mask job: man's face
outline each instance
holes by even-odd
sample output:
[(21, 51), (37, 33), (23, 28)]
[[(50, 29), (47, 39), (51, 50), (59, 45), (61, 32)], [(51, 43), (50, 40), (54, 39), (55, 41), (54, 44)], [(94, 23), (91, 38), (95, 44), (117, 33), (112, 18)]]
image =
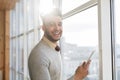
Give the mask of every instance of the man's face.
[(60, 38), (62, 34), (62, 21), (61, 17), (57, 16), (53, 16), (51, 17), (46, 19), (46, 20), (45, 24), (43, 28), (45, 37), (49, 39), (49, 40), (53, 42), (57, 42)]

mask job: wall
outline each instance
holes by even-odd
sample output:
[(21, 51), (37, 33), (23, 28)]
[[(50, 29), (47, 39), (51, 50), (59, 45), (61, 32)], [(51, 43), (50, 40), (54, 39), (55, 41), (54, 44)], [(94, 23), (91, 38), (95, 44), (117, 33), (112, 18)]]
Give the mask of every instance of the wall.
[[(3, 71), (4, 71), (4, 54), (5, 52), (4, 52), (4, 40), (5, 40), (5, 36), (4, 36), (5, 34), (4, 34), (5, 32), (4, 32), (5, 30), (4, 29), (6, 28), (4, 26), (6, 25), (4, 23), (5, 23), (5, 18), (4, 18), (5, 14), (4, 14), (4, 11), (0, 11), (0, 78), (3, 77)], [(1, 79), (0, 80), (1, 80)]]
[(9, 11), (0, 10), (0, 80), (9, 80), (9, 36), (10, 38), (9, 29), (9, 21), (10, 23), (9, 16)]

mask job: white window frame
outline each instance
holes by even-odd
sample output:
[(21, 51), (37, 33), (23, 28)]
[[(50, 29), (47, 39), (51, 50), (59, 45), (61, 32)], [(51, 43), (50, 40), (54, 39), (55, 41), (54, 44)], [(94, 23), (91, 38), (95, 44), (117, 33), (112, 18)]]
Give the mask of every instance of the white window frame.
[(111, 35), (112, 27), (111, 29), (112, 24), (111, 24), (110, 9), (110, 0), (98, 0), (98, 17), (99, 21), (98, 19), (99, 23), (98, 21), (99, 26), (98, 24), (99, 28), (99, 51), (100, 61), (99, 59), (100, 63), (99, 61), (100, 67), (100, 80), (112, 80), (113, 76), (112, 75), (112, 51), (111, 53), (112, 47), (112, 42), (111, 38), (112, 39)]
[(91, 0), (85, 3), (86, 4), (81, 5), (78, 7), (70, 11), (65, 14), (63, 14), (63, 19), (67, 18), (73, 15), (85, 10), (90, 8), (96, 5), (97, 5), (97, 0)]
[(78, 7), (73, 10), (68, 12), (69, 13), (63, 14), (63, 19), (67, 18), (79, 12), (83, 11), (96, 5), (98, 5), (98, 24), (99, 30), (98, 28), (99, 34), (99, 62), (100, 60), (99, 65), (100, 63), (99, 68), (100, 69), (99, 72), (100, 70), (99, 80), (112, 80), (113, 77), (112, 72), (113, 65), (112, 64), (112, 42), (111, 38), (112, 40), (111, 34), (112, 36), (111, 32), (112, 30), (111, 25), (112, 27), (110, 13), (111, 13), (110, 10), (110, 1), (108, 0), (90, 0), (90, 1)]

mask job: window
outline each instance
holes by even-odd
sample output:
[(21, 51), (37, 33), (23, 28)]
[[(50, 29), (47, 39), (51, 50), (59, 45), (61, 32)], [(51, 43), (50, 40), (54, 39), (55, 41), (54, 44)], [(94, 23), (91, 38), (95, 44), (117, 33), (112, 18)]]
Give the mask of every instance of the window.
[(23, 17), (24, 19), (23, 9), (24, 11), (23, 1), (19, 3), (19, 17), (18, 15), (19, 19), (19, 34), (22, 34), (24, 31), (24, 22)]
[(119, 6), (120, 2), (119, 0), (115, 0), (114, 3), (115, 1), (115, 15), (114, 13), (115, 21), (115, 56), (116, 66), (115, 64), (116, 68), (116, 80), (119, 80), (120, 78), (120, 25), (119, 20), (120, 22), (120, 15), (119, 17), (120, 13), (120, 9), (119, 11), (120, 4)]
[[(89, 1), (91, 0), (76, 0), (72, 1), (74, 0), (69, 0), (69, 3), (68, 0), (62, 0), (62, 14), (64, 14), (68, 12), (81, 5)], [(66, 4), (67, 2), (67, 6)]]
[(46, 7), (46, 1), (47, 1), (47, 7), (48, 5), (47, 10), (52, 4), (53, 6), (53, 2), (54, 1), (50, 0), (21, 0), (17, 2), (15, 8), (10, 11), (10, 22), (11, 20), (10, 25), (10, 80), (30, 80), (29, 77), (27, 61), (29, 55), (31, 51), (31, 50), (34, 46), (40, 39), (43, 34), (42, 35), (41, 30), (40, 26), (42, 22), (41, 23), (40, 16), (40, 10), (44, 10), (43, 7)]
[(98, 48), (98, 23), (97, 6), (91, 8), (79, 13), (72, 16), (63, 20), (63, 35), (61, 39), (61, 45), (62, 51), (61, 52), (63, 56), (63, 63), (64, 67), (63, 68), (64, 73), (64, 78), (65, 80), (74, 74), (75, 71), (77, 67), (78, 66), (89, 57), (91, 51), (95, 49), (96, 50), (93, 56), (92, 57), (92, 62), (90, 68), (90, 73), (87, 77), (87, 79), (92, 80), (99, 80), (99, 67)]
[(19, 38), (19, 42), (18, 55), (18, 64), (19, 62), (18, 67), (18, 71), (21, 73), (23, 73), (24, 69), (24, 54), (23, 56), (24, 50), (24, 49), (23, 45), (24, 47), (23, 42), (24, 41), (23, 36), (20, 36)]
[(33, 47), (34, 42), (33, 44), (34, 40), (34, 33), (32, 32), (27, 35), (28, 47), (28, 54), (29, 54)]
[(27, 26), (28, 30), (27, 28), (28, 31), (34, 28), (35, 27), (33, 23), (34, 21), (33, 22), (34, 18), (34, 13), (33, 15), (34, 11), (34, 7), (31, 6), (34, 6), (34, 2), (31, 0), (29, 0), (27, 3), (27, 7), (26, 5), (27, 9), (26, 8), (27, 12), (27, 24), (28, 22)]

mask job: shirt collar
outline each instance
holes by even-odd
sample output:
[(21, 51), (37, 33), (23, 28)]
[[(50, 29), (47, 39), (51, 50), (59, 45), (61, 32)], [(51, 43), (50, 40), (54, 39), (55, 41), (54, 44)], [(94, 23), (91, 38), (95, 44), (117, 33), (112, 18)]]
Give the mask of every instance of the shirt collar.
[(56, 45), (57, 44), (55, 44), (49, 40), (44, 36), (43, 36), (42, 40), (48, 44), (51, 48), (55, 49)]

